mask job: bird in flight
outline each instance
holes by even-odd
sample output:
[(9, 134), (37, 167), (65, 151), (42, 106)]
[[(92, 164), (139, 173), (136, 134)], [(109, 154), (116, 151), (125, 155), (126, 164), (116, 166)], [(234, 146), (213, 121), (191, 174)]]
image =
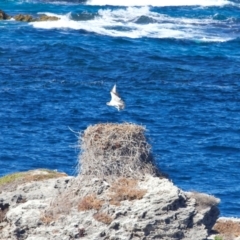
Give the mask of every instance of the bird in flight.
[(116, 107), (118, 110), (119, 111), (124, 109), (125, 108), (125, 104), (123, 100), (122, 100), (120, 96), (117, 92), (116, 88), (116, 84), (115, 84), (112, 89), (110, 93), (111, 95), (111, 101), (106, 103), (108, 104), (106, 105)]

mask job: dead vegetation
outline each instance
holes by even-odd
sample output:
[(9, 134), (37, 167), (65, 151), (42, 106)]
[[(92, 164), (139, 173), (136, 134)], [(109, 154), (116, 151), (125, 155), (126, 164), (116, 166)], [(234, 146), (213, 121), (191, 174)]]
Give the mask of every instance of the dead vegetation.
[(101, 212), (97, 212), (97, 213), (93, 215), (94, 219), (105, 224), (109, 225), (113, 220), (113, 219), (109, 214)]
[(83, 133), (79, 135), (79, 146), (81, 150), (79, 157), (79, 175), (75, 178), (70, 187), (53, 201), (45, 213), (45, 217), (46, 221), (56, 218), (62, 214), (67, 214), (73, 208), (77, 207), (78, 211), (82, 211), (95, 210), (94, 218), (98, 221), (108, 224), (112, 221), (110, 216), (102, 212), (108, 209), (109, 204), (116, 205), (120, 205), (122, 200), (134, 200), (141, 199), (147, 191), (143, 189), (139, 189), (138, 182), (148, 174), (155, 176), (160, 176), (160, 174), (155, 166), (151, 152), (151, 148), (146, 139), (145, 134), (145, 128), (137, 125), (128, 123), (120, 124), (108, 124), (98, 124), (87, 128)]
[(124, 178), (119, 178), (118, 180), (114, 182), (109, 190), (110, 204), (116, 205), (120, 205), (120, 202), (125, 200), (129, 200), (129, 201), (137, 199), (142, 199), (145, 194), (148, 191), (144, 189), (139, 189), (137, 185), (138, 183), (136, 179)]
[[(0, 178), (0, 193), (4, 191), (8, 191), (8, 192), (16, 190), (19, 185), (30, 182), (35, 181), (41, 181), (53, 178), (57, 178), (67, 176), (65, 173), (62, 173), (45, 169), (36, 169), (38, 170), (33, 170), (25, 172), (19, 172), (7, 175)], [(5, 204), (1, 203), (0, 206), (0, 222), (4, 221), (6, 215), (9, 209), (9, 204)], [(41, 220), (45, 223), (49, 223), (50, 222), (54, 219), (56, 219), (56, 215), (55, 214), (53, 218), (50, 213), (49, 215), (42, 215), (42, 216)], [(19, 197), (16, 203), (20, 204), (26, 202), (26, 198)]]
[(57, 219), (57, 217), (53, 215), (49, 214), (42, 214), (40, 218), (41, 222), (47, 225), (48, 225), (52, 222), (56, 221)]
[(79, 157), (79, 164), (80, 174), (85, 175), (93, 175), (100, 178), (111, 177), (127, 177), (140, 178), (145, 174), (157, 175), (157, 170), (153, 163), (153, 159), (150, 145), (147, 143), (145, 135), (145, 128), (141, 126), (129, 123), (119, 124), (113, 124), (109, 123), (107, 124), (98, 124), (87, 128), (80, 137), (80, 141), (81, 153)]
[(78, 211), (83, 211), (95, 209), (93, 210), (100, 210), (101, 206), (102, 208), (103, 202), (103, 201), (97, 198), (98, 197), (94, 194), (86, 196), (82, 199), (81, 200), (78, 205)]
[(45, 169), (36, 169), (38, 170), (33, 170), (25, 172), (19, 172), (7, 175), (0, 178), (0, 193), (4, 191), (14, 191), (19, 185), (30, 182), (35, 181), (41, 181), (53, 178), (57, 178), (67, 176), (65, 173), (58, 172)]
[(194, 198), (196, 202), (196, 206), (199, 210), (218, 205), (220, 201), (221, 200), (217, 198), (212, 195), (204, 194), (206, 193), (201, 193), (193, 191), (194, 192), (190, 192), (190, 196)]
[(232, 240), (235, 238), (240, 236), (240, 221), (233, 220), (227, 219), (229, 220), (219, 219), (216, 223), (213, 228), (214, 231), (221, 236), (222, 236), (222, 239), (227, 240)]
[(73, 206), (76, 205), (76, 197), (72, 192), (67, 190), (67, 191), (60, 194), (54, 199), (50, 202), (49, 206), (42, 212), (41, 221), (46, 224), (48, 224), (55, 221), (59, 219), (60, 216), (69, 214)]

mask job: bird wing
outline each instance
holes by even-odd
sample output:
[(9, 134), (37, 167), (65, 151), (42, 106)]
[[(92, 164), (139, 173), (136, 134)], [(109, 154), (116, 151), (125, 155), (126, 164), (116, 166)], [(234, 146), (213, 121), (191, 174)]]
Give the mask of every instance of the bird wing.
[(119, 95), (116, 89), (116, 84), (115, 84), (112, 89), (111, 92), (112, 93), (113, 93), (118, 96), (119, 96)]
[(116, 107), (119, 111), (121, 108), (121, 110), (125, 108), (125, 104), (123, 100), (122, 100), (120, 96), (117, 92), (116, 88), (116, 84), (115, 84), (112, 89), (110, 93), (111, 95), (111, 100), (108, 104), (107, 102), (107, 105)]
[(115, 83), (111, 91), (112, 92), (116, 93), (117, 92), (116, 89), (116, 85)]
[(112, 97), (111, 101), (121, 102), (122, 100), (119, 95), (111, 91), (110, 93), (111, 95), (111, 99)]

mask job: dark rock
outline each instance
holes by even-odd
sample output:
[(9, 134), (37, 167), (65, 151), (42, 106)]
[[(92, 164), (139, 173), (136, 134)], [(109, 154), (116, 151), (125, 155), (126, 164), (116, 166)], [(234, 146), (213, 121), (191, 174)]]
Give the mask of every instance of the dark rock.
[(4, 204), (0, 203), (0, 222), (2, 222), (5, 217), (6, 213), (8, 212), (9, 208), (10, 205), (7, 203)]
[(0, 20), (6, 20), (12, 18), (4, 12), (5, 11), (0, 10)]

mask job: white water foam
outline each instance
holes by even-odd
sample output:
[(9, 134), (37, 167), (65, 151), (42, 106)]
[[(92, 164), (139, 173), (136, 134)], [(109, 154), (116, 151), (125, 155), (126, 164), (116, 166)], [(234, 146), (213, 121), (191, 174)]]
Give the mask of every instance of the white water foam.
[[(71, 19), (71, 14), (63, 15), (59, 15), (48, 13), (43, 14), (56, 16), (61, 19), (57, 21), (39, 22), (29, 23), (36, 28), (51, 29), (65, 29), (84, 30), (88, 32), (115, 37), (142, 38), (142, 37), (155, 38), (166, 38), (185, 39), (197, 41), (208, 41), (210, 42), (217, 41), (221, 42), (233, 39), (227, 34), (220, 34), (221, 30), (217, 25), (218, 21), (210, 18), (202, 19), (182, 18), (176, 18), (155, 12), (151, 11), (149, 7), (129, 7), (126, 9), (111, 10), (109, 9), (105, 10), (101, 9), (98, 12), (98, 16), (92, 20), (84, 21), (75, 21)], [(151, 19), (151, 22), (144, 24), (137, 23), (137, 21), (141, 16), (145, 16)]]
[(216, 6), (222, 6), (227, 4), (231, 4), (232, 3), (226, 0), (88, 0), (87, 3), (89, 5), (106, 6), (104, 5), (117, 6), (157, 6), (161, 7), (166, 6)]

